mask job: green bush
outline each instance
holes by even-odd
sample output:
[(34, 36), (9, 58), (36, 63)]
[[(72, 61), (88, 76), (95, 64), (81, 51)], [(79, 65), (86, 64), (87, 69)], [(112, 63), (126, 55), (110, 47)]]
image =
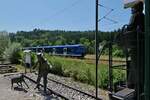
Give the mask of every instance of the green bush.
[[(112, 55), (115, 57), (121, 57), (121, 58), (125, 57), (123, 51), (124, 50), (116, 45), (113, 45), (112, 51)], [(102, 51), (102, 55), (109, 55), (109, 48), (105, 48), (103, 52)]]
[(0, 32), (0, 58), (3, 59), (3, 54), (5, 50), (8, 46), (10, 44), (10, 40), (9, 35), (7, 32), (3, 31), (4, 32)]
[(54, 63), (53, 61), (52, 67), (50, 71), (51, 73), (59, 75), (63, 75), (62, 64), (60, 62), (56, 61)]
[(79, 76), (79, 74), (77, 70), (74, 70), (71, 76), (73, 77), (73, 79), (77, 81), (78, 80), (79, 80), (78, 74)]
[(108, 67), (104, 68), (106, 67), (101, 67), (100, 72), (98, 74), (99, 79), (98, 83), (99, 87), (103, 88), (107, 88), (108, 86), (109, 79), (108, 74), (109, 76), (108, 71)]
[(18, 43), (13, 43), (9, 44), (9, 45), (5, 50), (3, 54), (3, 58), (10, 61), (12, 64), (19, 64), (20, 63), (21, 55), (21, 50), (20, 52), (21, 45)]
[(88, 78), (87, 83), (89, 84), (93, 84), (92, 77), (92, 73), (89, 68), (86, 70), (87, 80)]
[(37, 58), (35, 54), (36, 53), (31, 52), (31, 65), (33, 66), (35, 63)]
[(117, 45), (113, 45), (113, 56), (118, 57), (124, 57), (123, 49), (119, 48)]

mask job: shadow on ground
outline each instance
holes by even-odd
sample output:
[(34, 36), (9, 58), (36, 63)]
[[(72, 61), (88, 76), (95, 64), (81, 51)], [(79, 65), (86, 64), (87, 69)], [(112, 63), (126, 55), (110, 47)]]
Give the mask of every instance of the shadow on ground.
[(17, 91), (21, 91), (26, 93), (29, 92), (25, 89), (20, 87), (14, 87), (14, 90)]

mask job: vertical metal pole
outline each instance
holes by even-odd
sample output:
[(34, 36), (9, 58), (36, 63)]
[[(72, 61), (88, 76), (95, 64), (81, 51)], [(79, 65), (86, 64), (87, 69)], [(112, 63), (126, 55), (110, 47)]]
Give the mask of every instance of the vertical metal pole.
[(137, 32), (137, 39), (136, 37), (137, 43), (137, 48), (136, 46), (137, 50), (136, 55), (137, 55), (137, 59), (136, 64), (137, 62), (136, 66), (137, 64), (136, 68), (137, 67), (136, 71), (136, 75), (139, 77), (135, 80), (137, 81), (136, 86), (136, 88), (137, 100), (140, 100), (141, 95), (140, 94), (140, 79), (139, 81), (140, 75), (140, 70), (139, 72), (140, 68), (141, 67), (143, 67), (139, 65), (141, 65), (140, 56), (139, 57), (140, 53), (140, 49), (139, 44), (140, 46), (139, 34), (140, 34), (138, 30)]
[(112, 81), (113, 77), (112, 72), (113, 74), (112, 69), (112, 34), (110, 32), (110, 36), (109, 49), (109, 91), (112, 92), (113, 90), (113, 79)]
[(126, 61), (126, 70), (127, 68), (126, 73), (126, 83), (128, 88), (128, 84), (129, 74), (129, 70), (128, 70), (130, 66), (129, 56), (128, 49), (129, 48), (125, 48)]
[(95, 32), (96, 30), (95, 35), (95, 47), (96, 61), (96, 100), (98, 97), (98, 1), (100, 0), (96, 0), (96, 27)]
[(145, 82), (144, 91), (145, 93), (144, 92), (145, 96), (145, 100), (150, 100), (150, 0), (145, 0)]

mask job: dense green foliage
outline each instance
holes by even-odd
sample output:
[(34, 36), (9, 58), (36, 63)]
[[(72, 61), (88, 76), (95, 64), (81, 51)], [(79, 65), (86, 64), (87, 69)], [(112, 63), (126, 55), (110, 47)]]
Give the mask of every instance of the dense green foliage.
[[(88, 54), (93, 54), (95, 50), (94, 51), (95, 41), (95, 31), (63, 31), (57, 30), (53, 31), (45, 30), (35, 29), (32, 31), (27, 32), (25, 31), (19, 31), (15, 34), (16, 33), (10, 33), (10, 37), (12, 42), (19, 42), (24, 47), (35, 46), (52, 45), (57, 45), (74, 44), (83, 44), (86, 48)], [(98, 37), (99, 42), (103, 41), (104, 40), (108, 41), (111, 33), (113, 36), (118, 33), (117, 32), (117, 31), (113, 31), (115, 32), (99, 32)]]
[(21, 58), (20, 49), (21, 46), (20, 43), (17, 43), (11, 42), (9, 35), (10, 34), (4, 31), (2, 32), (0, 32), (0, 61), (10, 61), (12, 63), (19, 63)]
[(13, 64), (19, 64), (20, 63), (21, 55), (19, 47), (20, 49), (21, 47), (22, 46), (18, 43), (10, 43), (6, 49), (5, 49), (3, 53), (3, 57), (4, 59), (9, 61)]

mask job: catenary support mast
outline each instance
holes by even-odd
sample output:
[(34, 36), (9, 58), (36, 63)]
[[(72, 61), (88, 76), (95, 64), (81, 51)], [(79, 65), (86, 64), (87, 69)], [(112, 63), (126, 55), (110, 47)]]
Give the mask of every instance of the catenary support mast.
[(99, 0), (96, 0), (96, 21), (95, 26), (96, 24), (95, 33), (95, 47), (96, 61), (96, 98), (98, 98), (98, 19), (99, 21), (98, 16), (98, 10), (99, 6), (98, 8)]

